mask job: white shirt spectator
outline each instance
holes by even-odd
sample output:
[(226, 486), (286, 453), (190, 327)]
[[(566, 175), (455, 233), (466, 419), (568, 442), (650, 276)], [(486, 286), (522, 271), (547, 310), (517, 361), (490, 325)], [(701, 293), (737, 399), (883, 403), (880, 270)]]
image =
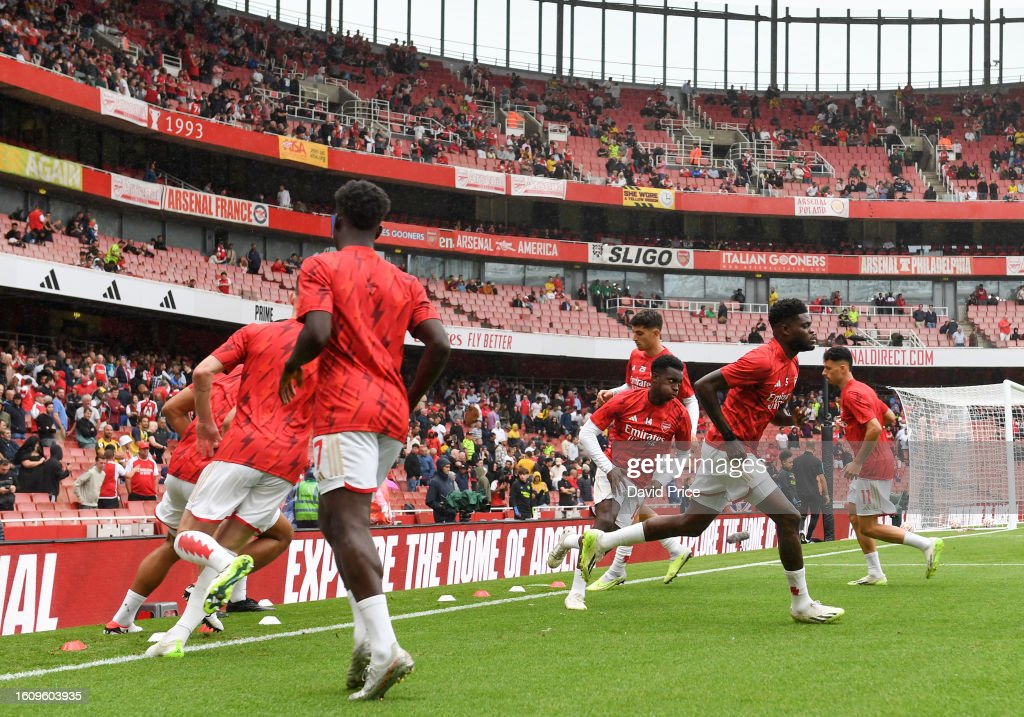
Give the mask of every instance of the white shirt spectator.
[(788, 450), (788, 436), (784, 432), (780, 431), (776, 436), (776, 441), (778, 445), (780, 451), (784, 450)]
[(277, 195), (277, 204), (282, 207), (287, 208), (291, 208), (292, 204), (290, 193), (283, 185)]
[(958, 327), (956, 333), (955, 331), (953, 335), (954, 345), (962, 348), (965, 344), (965, 336), (962, 328)]
[(570, 439), (566, 438), (562, 443), (561, 448), (561, 452), (570, 463), (576, 460), (579, 456), (579, 449), (577, 445), (573, 443)]

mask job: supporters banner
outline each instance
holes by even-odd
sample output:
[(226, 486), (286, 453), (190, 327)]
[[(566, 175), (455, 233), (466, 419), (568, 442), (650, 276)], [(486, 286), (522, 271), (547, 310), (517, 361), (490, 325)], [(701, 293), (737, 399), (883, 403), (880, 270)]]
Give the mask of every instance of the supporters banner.
[[(118, 608), (141, 560), (164, 541), (163, 537), (6, 544), (0, 562), (0, 633), (7, 635), (107, 623)], [(383, 567), (383, 588), (387, 592), (433, 587), (469, 585), (482, 580), (539, 577), (542, 583), (552, 573), (573, 570), (576, 550), (555, 571), (547, 567), (546, 557), (564, 526), (582, 532), (590, 522), (576, 521), (502, 521), (439, 526), (404, 526), (373, 529), (373, 540)], [(280, 604), (300, 603), (346, 596), (330, 546), (318, 531), (299, 531), (280, 558), (249, 576), (248, 594)], [(682, 538), (697, 556), (770, 548), (776, 544), (774, 524), (762, 515), (719, 517), (699, 538)], [(182, 561), (175, 564), (165, 580), (150, 596), (149, 601), (171, 601), (183, 612), (182, 588), (195, 580), (195, 567)], [(631, 561), (640, 562), (664, 559), (664, 550), (652, 542), (635, 546)], [(740, 546), (725, 543), (728, 533), (747, 530), (751, 537)], [(837, 533), (844, 537), (848, 530), (837, 514)], [(82, 599), (82, 585), (92, 586), (88, 599)], [(611, 554), (601, 564), (610, 564)]]
[(642, 187), (622, 187), (622, 205), (629, 207), (638, 207), (662, 209), (675, 209), (675, 194), (673, 190)]
[(518, 175), (510, 175), (512, 196), (537, 197), (543, 197), (564, 200), (566, 193), (566, 181), (564, 180), (541, 177)]
[(969, 256), (861, 256), (860, 261), (860, 274), (869, 274), (898, 275), (905, 276), (921, 275), (944, 276), (953, 275), (966, 276), (978, 273), (974, 264), (974, 258)]
[(228, 222), (241, 223), (257, 226), (268, 226), (268, 209), (267, 205), (246, 200), (205, 193), (182, 188), (167, 186), (163, 192), (163, 210)]
[(697, 251), (695, 255), (695, 268), (699, 270), (769, 273), (836, 273), (830, 264), (833, 260), (841, 258), (822, 254), (784, 253), (735, 251)]
[(460, 189), (501, 194), (506, 194), (506, 174), (493, 172), (458, 166), (455, 169), (455, 188)]
[(564, 142), (568, 141), (569, 135), (569, 127), (565, 124), (553, 123), (548, 125), (548, 141), (555, 141)]
[(77, 163), (52, 157), (11, 145), (0, 143), (0, 171), (22, 177), (75, 190), (82, 191), (83, 166)]
[(1005, 258), (1006, 264), (1006, 276), (1017, 276), (1024, 275), (1024, 257), (1016, 256)]
[(323, 168), (328, 168), (328, 146), (305, 140), (279, 136), (279, 158)]
[(100, 111), (102, 115), (114, 117), (142, 127), (150, 127), (149, 106), (146, 102), (100, 87)]
[(850, 200), (846, 198), (796, 196), (795, 201), (795, 216), (802, 216), (834, 218), (849, 218)]
[(115, 200), (128, 203), (147, 208), (159, 210), (162, 206), (164, 185), (137, 180), (132, 178), (114, 174), (111, 178), (111, 198)]
[(586, 244), (545, 239), (537, 239), (441, 230), (438, 242), (438, 250), (520, 259), (536, 259), (566, 262), (581, 263), (586, 261), (587, 253)]
[(694, 251), (687, 249), (659, 248), (622, 245), (609, 245), (601, 243), (590, 243), (589, 263), (648, 268), (675, 269), (692, 269), (694, 265)]
[(525, 132), (525, 121), (523, 116), (519, 113), (515, 111), (508, 111), (506, 114), (506, 130), (505, 134), (508, 136), (522, 136)]

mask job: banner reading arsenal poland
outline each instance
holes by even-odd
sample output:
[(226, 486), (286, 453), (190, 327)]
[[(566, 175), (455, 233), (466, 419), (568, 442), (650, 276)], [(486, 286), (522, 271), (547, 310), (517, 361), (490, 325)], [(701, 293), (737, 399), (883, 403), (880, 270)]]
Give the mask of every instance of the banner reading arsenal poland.
[[(14, 544), (5, 544), (0, 557), (0, 634), (27, 633), (106, 622), (117, 609), (140, 561), (164, 540), (160, 537)], [(545, 559), (562, 527), (570, 526), (582, 533), (590, 524), (585, 520), (566, 521), (489, 522), (439, 526), (401, 526), (373, 530), (373, 539), (383, 566), (383, 585), (386, 592), (432, 587), (460, 585), (479, 581), (532, 576), (572, 570), (575, 552), (556, 570), (549, 569)], [(249, 593), (282, 605), (341, 597), (346, 595), (329, 545), (318, 531), (299, 531), (285, 554), (250, 577)], [(774, 524), (764, 516), (720, 516), (701, 537), (683, 540), (699, 556), (773, 547), (776, 543)], [(198, 569), (189, 563), (179, 562), (149, 600), (177, 602), (181, 611), (181, 589), (194, 580)], [(642, 544), (635, 547), (632, 561), (662, 560), (666, 554), (656, 544)], [(744, 529), (752, 536), (741, 546), (725, 544), (725, 535)], [(91, 586), (88, 599), (83, 599), (82, 585)]]

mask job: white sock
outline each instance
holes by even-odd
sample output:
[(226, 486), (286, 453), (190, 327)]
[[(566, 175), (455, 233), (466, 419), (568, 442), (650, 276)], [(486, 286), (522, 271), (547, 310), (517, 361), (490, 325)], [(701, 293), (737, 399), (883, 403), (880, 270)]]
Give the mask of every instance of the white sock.
[(562, 537), (561, 544), (562, 547), (570, 549), (578, 549), (579, 547), (580, 536), (574, 533), (568, 532)]
[(908, 531), (904, 534), (903, 544), (924, 551), (931, 547), (933, 540)]
[(796, 610), (801, 610), (807, 607), (810, 603), (811, 599), (807, 591), (805, 569), (803, 568), (795, 571), (784, 571), (790, 588), (791, 598), (791, 609)]
[(355, 645), (359, 645), (367, 640), (366, 628), (364, 620), (356, 599), (351, 590), (347, 590), (347, 598), (353, 613), (354, 633), (354, 641)]
[(236, 583), (233, 589), (231, 599), (230, 597), (230, 602), (241, 602), (245, 600), (247, 596), (247, 576)]
[(578, 568), (574, 571), (572, 585), (569, 593), (572, 594), (583, 596), (587, 585), (582, 575), (581, 571)]
[(180, 639), (184, 645), (192, 633), (201, 623), (206, 614), (204, 607), (207, 590), (220, 571), (212, 567), (206, 567), (201, 572), (196, 581), (190, 597), (182, 614), (178, 621), (166, 634), (164, 638), (165, 642), (175, 639)]
[(878, 553), (877, 551), (870, 553), (864, 555), (868, 566), (868, 575), (872, 577), (883, 577), (884, 575), (881, 567)]
[(675, 559), (686, 552), (686, 550), (683, 546), (680, 538), (666, 538), (658, 541), (666, 550), (669, 554), (671, 559)]
[(131, 590), (128, 590), (121, 606), (113, 618), (113, 622), (125, 627), (133, 624), (139, 608), (145, 600), (147, 596), (136, 593)]
[(644, 523), (637, 523), (630, 526), (615, 531), (604, 533), (598, 540), (599, 547), (603, 550), (609, 550), (614, 547), (623, 546), (629, 546), (645, 542), (647, 540), (644, 534)]
[(225, 569), (233, 561), (234, 555), (222, 546), (210, 535), (197, 531), (184, 531), (177, 534), (174, 543), (174, 548), (179, 557), (185, 560), (204, 567), (212, 567), (218, 573)]
[(385, 595), (379, 594), (365, 599), (357, 603), (363, 618), (370, 643), (372, 660), (378, 664), (387, 662), (391, 655), (391, 649), (397, 640), (391, 624)]
[(612, 564), (605, 574), (608, 577), (614, 577), (616, 578), (625, 576), (626, 572), (626, 564), (632, 552), (632, 546), (618, 546)]

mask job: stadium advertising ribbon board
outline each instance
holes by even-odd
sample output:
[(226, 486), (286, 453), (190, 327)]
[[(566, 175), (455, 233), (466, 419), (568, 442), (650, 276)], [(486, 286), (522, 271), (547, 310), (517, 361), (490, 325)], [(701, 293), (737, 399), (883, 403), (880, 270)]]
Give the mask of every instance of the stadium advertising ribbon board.
[[(0, 561), (0, 633), (6, 635), (104, 623), (122, 598), (124, 586), (131, 583), (137, 564), (165, 538), (52, 542), (7, 545)], [(454, 526), (403, 526), (373, 529), (373, 539), (383, 566), (383, 589), (388, 592), (428, 587), (465, 585), (482, 580), (539, 576), (571, 569), (568, 561), (555, 571), (547, 567), (546, 557), (563, 526), (573, 526), (582, 532), (590, 522), (541, 520), (529, 522), (488, 522)], [(318, 531), (298, 531), (285, 554), (250, 577), (249, 590), (278, 604), (328, 599), (345, 595), (330, 546)], [(720, 516), (699, 538), (683, 539), (699, 556), (735, 552), (738, 546), (725, 544), (726, 535), (746, 529), (752, 536), (743, 549), (771, 548), (776, 544), (774, 524), (764, 516)], [(168, 577), (148, 600), (176, 602), (182, 610), (181, 587), (194, 580), (195, 568), (184, 561), (174, 564)], [(663, 560), (664, 552), (654, 543), (635, 546), (632, 561)], [(33, 531), (54, 529), (8, 526), (9, 539), (31, 539)], [(95, 586), (88, 600), (82, 599), (82, 585)], [(845, 536), (846, 528), (837, 514), (838, 533)], [(84, 526), (68, 526), (84, 533)]]

